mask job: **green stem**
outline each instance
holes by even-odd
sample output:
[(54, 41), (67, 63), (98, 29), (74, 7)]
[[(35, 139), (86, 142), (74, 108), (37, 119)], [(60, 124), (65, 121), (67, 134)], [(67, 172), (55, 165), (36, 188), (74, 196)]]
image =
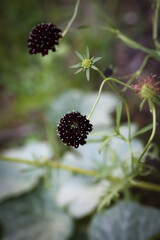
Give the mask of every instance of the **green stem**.
[[(129, 86), (134, 79), (140, 75), (147, 63), (150, 57), (151, 59), (151, 56), (149, 55), (147, 55), (144, 59), (139, 69), (133, 74), (132, 75), (131, 77), (126, 84)], [(127, 87), (124, 87), (122, 91), (126, 91)]]
[(113, 23), (112, 22), (106, 14), (107, 13), (103, 10), (105, 10), (103, 6), (101, 7), (99, 3), (92, 0), (89, 0), (89, 1), (94, 9), (94, 10), (97, 14), (98, 16), (99, 14), (99, 18), (100, 17), (106, 22), (107, 22), (108, 25), (113, 26)]
[[(106, 82), (108, 83), (108, 84), (117, 95), (121, 98), (125, 105), (127, 114), (129, 128), (130, 130), (130, 116), (128, 106), (125, 100), (117, 90), (118, 89), (116, 89), (108, 82), (111, 81), (112, 81), (120, 84), (127, 87), (128, 88), (134, 90), (131, 87), (124, 83), (114, 78), (106, 78), (104, 74), (99, 70), (98, 71), (100, 74), (104, 79), (102, 83), (101, 84), (98, 95), (97, 99), (88, 117), (88, 119), (90, 119), (99, 101), (103, 87)], [(129, 140), (130, 138), (130, 133), (129, 135)]]
[(99, 28), (110, 32), (116, 35), (116, 37), (120, 39), (122, 41), (129, 47), (135, 49), (141, 50), (142, 51), (159, 61), (160, 61), (160, 52), (157, 51), (153, 49), (150, 49), (140, 44), (128, 37), (118, 30), (110, 27), (108, 26), (100, 26)]
[(61, 163), (56, 161), (52, 161), (47, 159), (42, 162), (38, 161), (32, 161), (23, 159), (19, 159), (5, 156), (1, 155), (0, 156), (0, 160), (2, 160), (3, 162), (3, 160), (15, 163), (19, 163), (31, 165), (38, 167), (45, 167), (54, 168), (58, 168), (70, 171), (77, 173), (84, 174), (82, 175), (95, 176), (97, 174), (96, 172), (87, 170), (74, 167), (65, 165), (66, 164), (61, 164)]
[(133, 152), (131, 146), (131, 141), (129, 140), (127, 141), (130, 154), (131, 158), (131, 166), (133, 172), (134, 169), (134, 157)]
[(131, 180), (131, 182), (130, 180), (131, 186), (136, 187), (143, 189), (151, 190), (160, 192), (160, 186), (158, 184), (154, 184), (146, 182), (140, 181)]
[(140, 156), (138, 160), (138, 163), (141, 163), (141, 160), (144, 155), (147, 151), (155, 135), (156, 129), (156, 111), (154, 102), (152, 102), (152, 107), (153, 121), (153, 127), (151, 135), (144, 149), (144, 150)]
[(64, 37), (65, 36), (71, 26), (77, 15), (79, 5), (80, 1), (81, 0), (77, 0), (74, 11), (73, 15), (68, 24), (64, 31), (63, 30), (62, 37)]
[(128, 130), (129, 128), (128, 135), (128, 140), (127, 142), (129, 149), (131, 157), (132, 168), (133, 170), (134, 162), (134, 158), (130, 142), (131, 140), (131, 128), (130, 115), (128, 105), (126, 101), (123, 97), (109, 82), (110, 81), (112, 81), (120, 84), (130, 89), (132, 89), (131, 87), (124, 83), (114, 78), (106, 78), (104, 74), (99, 70), (98, 71), (100, 74), (104, 79), (100, 87), (97, 99), (88, 117), (88, 119), (90, 119), (99, 101), (104, 84), (107, 82), (108, 84), (117, 95), (121, 98), (125, 105), (127, 117), (128, 123)]
[[(6, 161), (14, 163), (17, 163), (26, 164), (38, 167), (43, 167), (56, 168), (65, 170), (89, 176), (98, 177), (98, 172), (74, 167), (65, 165), (55, 161), (47, 160), (46, 160), (42, 162), (28, 160), (20, 159), (9, 157), (2, 155), (0, 155), (0, 160), (2, 161)], [(160, 192), (160, 187), (159, 185), (145, 182), (141, 182), (135, 181), (131, 180), (133, 181), (130, 181), (131, 186), (133, 186), (144, 189), (152, 190)], [(114, 176), (107, 176), (107, 178), (109, 181), (118, 182), (122, 181), (122, 179)]]
[(153, 19), (153, 40), (156, 50), (160, 50), (160, 44), (159, 44), (157, 39), (158, 31), (158, 19), (160, 4), (160, 0), (156, 0), (156, 4), (155, 11)]

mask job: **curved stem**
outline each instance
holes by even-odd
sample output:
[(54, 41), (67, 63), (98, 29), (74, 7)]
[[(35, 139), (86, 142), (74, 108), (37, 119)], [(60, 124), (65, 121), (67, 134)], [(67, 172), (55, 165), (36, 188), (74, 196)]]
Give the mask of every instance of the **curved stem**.
[(119, 92), (119, 91), (112, 86), (109, 82), (110, 81), (112, 81), (120, 84), (128, 88), (134, 90), (131, 87), (124, 83), (114, 78), (106, 78), (104, 74), (99, 70), (98, 71), (100, 74), (104, 79), (101, 85), (99, 90), (97, 99), (88, 117), (88, 119), (90, 119), (99, 101), (104, 84), (107, 82), (108, 84), (117, 95), (121, 98), (125, 105), (127, 117), (128, 123), (128, 138), (127, 143), (129, 148), (131, 159), (131, 164), (133, 170), (134, 164), (134, 158), (132, 150), (130, 140), (131, 142), (131, 126), (130, 115), (128, 105), (126, 101), (123, 97)]
[(152, 132), (147, 144), (146, 145), (144, 149), (144, 150), (140, 156), (138, 160), (138, 163), (142, 163), (140, 162), (142, 158), (147, 151), (155, 135), (156, 129), (156, 111), (154, 102), (152, 102), (152, 107), (153, 121), (153, 127)]
[(63, 30), (62, 37), (64, 37), (65, 36), (71, 26), (77, 15), (79, 5), (80, 1), (81, 0), (77, 0), (74, 11), (73, 15), (68, 24), (64, 31)]
[[(106, 82), (107, 82), (109, 83), (108, 84), (117, 95), (121, 98), (125, 105), (127, 114), (129, 128), (130, 130), (130, 116), (128, 106), (125, 100), (117, 90), (117, 89), (114, 88), (109, 82), (110, 81), (112, 81), (120, 84), (127, 87), (128, 88), (134, 90), (131, 87), (124, 83), (114, 78), (106, 78), (104, 74), (99, 70), (98, 71), (100, 74), (104, 79), (101, 85), (99, 90), (97, 99), (88, 117), (88, 119), (90, 119), (99, 101), (103, 87)], [(130, 138), (130, 133), (129, 135), (129, 140)]]

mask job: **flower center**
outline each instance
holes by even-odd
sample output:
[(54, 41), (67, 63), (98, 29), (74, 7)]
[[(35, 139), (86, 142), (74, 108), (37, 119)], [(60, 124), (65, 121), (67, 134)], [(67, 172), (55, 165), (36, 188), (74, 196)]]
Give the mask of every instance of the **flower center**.
[(92, 62), (91, 61), (90, 59), (84, 59), (81, 64), (82, 64), (82, 67), (85, 68), (89, 68), (90, 67)]
[(139, 93), (142, 98), (151, 99), (155, 98), (156, 94), (156, 90), (154, 90), (150, 84), (144, 84), (141, 89)]
[(77, 127), (78, 127), (78, 123), (77, 122), (73, 122), (71, 125), (71, 128), (74, 129)]

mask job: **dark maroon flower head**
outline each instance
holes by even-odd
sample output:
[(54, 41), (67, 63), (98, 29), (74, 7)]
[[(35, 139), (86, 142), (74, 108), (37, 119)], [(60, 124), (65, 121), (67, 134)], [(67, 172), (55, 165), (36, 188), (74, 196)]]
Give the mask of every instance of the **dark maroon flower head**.
[(93, 130), (93, 125), (89, 123), (91, 122), (86, 118), (87, 117), (82, 115), (78, 112), (73, 111), (73, 112), (68, 113), (66, 114), (62, 117), (58, 126), (58, 134), (59, 136), (62, 141), (63, 142), (69, 146), (72, 146), (78, 149), (79, 145), (83, 145), (86, 144), (86, 139), (88, 134)]
[(28, 47), (31, 48), (29, 51), (30, 54), (34, 54), (41, 53), (43, 57), (44, 56), (48, 54), (48, 50), (52, 50), (54, 52), (56, 51), (55, 46), (56, 45), (58, 45), (59, 38), (61, 38), (61, 30), (57, 28), (54, 24), (50, 23), (41, 23), (34, 27), (30, 33), (28, 40)]

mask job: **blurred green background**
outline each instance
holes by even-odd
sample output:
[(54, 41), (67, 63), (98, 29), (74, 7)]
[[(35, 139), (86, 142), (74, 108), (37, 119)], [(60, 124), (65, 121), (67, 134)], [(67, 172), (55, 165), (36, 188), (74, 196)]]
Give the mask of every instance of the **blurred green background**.
[[(30, 137), (41, 138), (45, 138), (44, 129), (44, 113), (51, 102), (58, 97), (61, 93), (73, 88), (83, 89), (85, 91), (98, 90), (101, 79), (95, 71), (92, 71), (90, 82), (87, 82), (83, 73), (75, 75), (73, 70), (68, 68), (72, 64), (76, 63), (78, 59), (75, 55), (74, 50), (84, 53), (86, 45), (90, 48), (91, 56), (100, 56), (104, 58), (98, 64), (102, 71), (107, 67), (112, 66), (118, 76), (126, 75), (137, 70), (145, 55), (140, 51), (133, 50), (126, 47), (111, 34), (97, 29), (98, 25), (105, 25), (110, 23), (138, 41), (149, 46), (152, 44), (151, 39), (151, 24), (152, 20), (151, 1), (142, 1), (138, 2), (133, 0), (129, 2), (117, 0), (111, 1), (81, 1), (79, 12), (70, 30), (57, 48), (57, 52), (44, 57), (40, 55), (28, 55), (27, 40), (32, 28), (39, 23), (44, 22), (52, 22), (60, 28), (64, 30), (73, 13), (75, 1), (56, 1), (44, 0), (22, 1), (18, 0), (10, 1), (1, 0), (0, 21), (0, 57), (1, 61), (0, 68), (1, 73), (0, 84), (0, 94), (1, 98), (0, 105), (0, 144), (2, 149), (10, 145), (20, 143), (26, 138)], [(150, 60), (145, 71), (147, 74), (151, 71), (157, 74), (158, 68), (154, 60)], [(132, 117), (136, 119), (143, 125), (143, 119), (139, 119), (139, 114)], [(82, 26), (89, 26), (94, 26), (90, 29), (80, 28)], [(24, 130), (22, 128), (27, 125), (28, 127), (28, 133)], [(132, 101), (131, 105), (135, 105), (136, 103)]]

